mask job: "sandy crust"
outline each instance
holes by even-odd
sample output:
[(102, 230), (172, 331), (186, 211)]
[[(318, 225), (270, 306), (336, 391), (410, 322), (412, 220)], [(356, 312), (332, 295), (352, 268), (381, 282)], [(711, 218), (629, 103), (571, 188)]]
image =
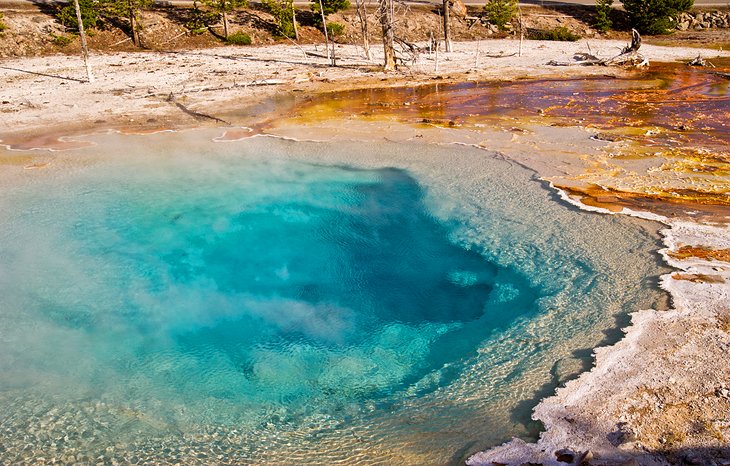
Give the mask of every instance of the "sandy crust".
[[(202, 115), (214, 117), (232, 125), (249, 126), (260, 122), (261, 116), (274, 110), (270, 104), (253, 105), (273, 96), (285, 99), (288, 94), (361, 87), (414, 85), (418, 83), (492, 79), (506, 80), (524, 78), (621, 74), (621, 69), (601, 67), (558, 67), (545, 65), (550, 60), (567, 61), (574, 53), (591, 51), (600, 56), (614, 56), (626, 43), (621, 41), (593, 40), (572, 43), (536, 41), (525, 41), (519, 57), (519, 40), (492, 40), (479, 43), (457, 43), (453, 53), (436, 55), (421, 54), (416, 62), (402, 66), (399, 72), (386, 74), (378, 71), (380, 49), (373, 47), (374, 62), (365, 61), (361, 47), (349, 45), (337, 46), (338, 68), (328, 67), (326, 58), (305, 55), (306, 51), (323, 55), (323, 46), (307, 45), (300, 47), (285, 45), (250, 48), (231, 47), (188, 51), (123, 53), (108, 55), (92, 55), (91, 61), (97, 81), (86, 83), (83, 65), (79, 56), (56, 56), (2, 60), (0, 68), (0, 140), (15, 148), (47, 147), (50, 142), (46, 138), (51, 129), (64, 125), (63, 133), (114, 127), (127, 129), (174, 128), (222, 123)], [(661, 47), (646, 45), (642, 51), (654, 61), (688, 60), (698, 55), (698, 49)], [(705, 57), (730, 56), (728, 52), (702, 51)]]
[[(587, 51), (586, 43), (525, 43), (522, 57), (476, 59), (478, 46), (481, 54), (503, 55), (518, 52), (516, 40), (456, 44), (456, 52), (442, 57), (436, 70), (435, 57), (422, 56), (416, 64), (396, 74), (382, 74), (364, 60), (357, 46), (340, 46), (341, 67), (331, 68), (291, 46), (233, 49), (198, 50), (187, 53), (129, 53), (93, 56), (92, 63), (98, 79), (94, 84), (83, 83), (82, 65), (77, 57), (60, 56), (3, 61), (0, 70), (0, 139), (10, 149), (27, 150), (36, 148), (60, 150), (84, 144), (83, 138), (57, 138), (62, 135), (108, 129), (142, 131), (220, 124), (204, 114), (241, 128), (226, 135), (231, 140), (257, 133), (264, 114), (275, 120), (291, 110), (278, 114), (267, 98), (295, 93), (358, 87), (416, 84), (433, 80), (506, 79), (595, 74), (619, 74), (622, 70), (593, 67), (554, 68), (543, 64), (551, 59), (566, 60), (574, 53)], [(730, 464), (730, 362), (730, 264), (711, 255), (679, 257), (671, 254), (686, 246), (715, 250), (730, 250), (730, 228), (725, 224), (697, 223), (623, 209), (612, 209), (665, 222), (665, 260), (681, 272), (663, 276), (661, 286), (672, 294), (674, 307), (669, 311), (642, 310), (634, 314), (625, 338), (614, 346), (596, 349), (596, 367), (539, 404), (533, 415), (547, 427), (536, 445), (517, 440), (469, 458), (468, 465), (537, 463), (559, 465), (557, 450), (570, 449), (561, 459), (578, 463), (582, 452), (589, 452), (590, 464), (668, 464), (672, 462)], [(512, 135), (495, 132), (490, 136), (503, 154), (537, 169), (547, 179), (564, 174), (575, 161), (571, 156), (530, 162), (525, 149), (513, 144)], [(698, 50), (646, 46), (644, 52), (650, 59), (667, 61), (696, 57)], [(26, 168), (41, 168), (49, 159), (46, 151), (33, 158), (26, 151), (16, 159), (4, 158), (0, 163), (23, 163)], [(625, 44), (615, 41), (590, 41), (591, 50), (598, 55), (609, 56)], [(556, 139), (573, 133), (572, 145), (587, 145), (575, 128), (565, 128)], [(394, 124), (393, 138), (407, 140), (414, 136), (410, 130)], [(276, 130), (281, 136), (303, 137), (308, 128)], [(583, 208), (615, 213), (601, 207), (587, 207), (563, 193), (570, 200)], [(478, 145), (467, 137), (462, 143)], [(719, 54), (707, 51), (706, 58)]]

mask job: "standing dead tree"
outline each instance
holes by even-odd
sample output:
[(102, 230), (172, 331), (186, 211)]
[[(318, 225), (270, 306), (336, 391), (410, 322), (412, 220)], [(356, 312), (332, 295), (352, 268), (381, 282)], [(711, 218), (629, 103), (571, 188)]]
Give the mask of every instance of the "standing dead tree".
[(462, 0), (443, 0), (442, 8), (443, 20), (443, 28), (445, 47), (446, 52), (452, 52), (451, 29), (451, 12), (458, 18), (467, 18), (467, 9)]
[(299, 34), (297, 21), (296, 16), (296, 11), (294, 6), (294, 2), (295, 1), (291, 0), (290, 4), (291, 10), (292, 19), (292, 23), (295, 39), (297, 41), (299, 41)]
[(394, 44), (394, 9), (393, 0), (379, 0), (378, 7), (378, 13), (382, 29), (384, 52), (384, 71), (391, 71), (396, 69), (396, 64)]
[(363, 42), (363, 46), (367, 60), (372, 60), (372, 56), (371, 54), (369, 41), (368, 20), (367, 22), (368, 17), (365, 0), (356, 0), (356, 5), (358, 17), (360, 22), (362, 38)]
[(326, 45), (327, 58), (330, 62), (331, 58), (329, 46), (329, 38), (327, 26), (326, 17), (322, 0), (318, 0), (319, 2), (319, 9), (321, 16)]
[(87, 40), (83, 24), (80, 6), (78, 0), (74, 0), (74, 6), (77, 19), (78, 23), (78, 28), (81, 40), (83, 58), (86, 70), (87, 75), (87, 79), (89, 83), (94, 83), (94, 76), (93, 76), (89, 59)]
[(443, 27), (445, 47), (445, 52), (451, 52), (452, 50), (450, 34), (450, 4), (451, 4), (450, 0), (443, 0), (442, 12), (443, 14)]

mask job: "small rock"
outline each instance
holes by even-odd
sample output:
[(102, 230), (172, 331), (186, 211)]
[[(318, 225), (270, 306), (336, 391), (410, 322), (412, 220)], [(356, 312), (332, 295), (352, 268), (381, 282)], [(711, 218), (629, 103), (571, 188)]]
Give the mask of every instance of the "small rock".
[(683, 455), (683, 459), (686, 464), (693, 465), (700, 465), (704, 464), (704, 459), (701, 454), (694, 451), (689, 451)]
[(558, 462), (567, 463), (573, 463), (576, 455), (572, 450), (568, 449), (563, 449), (555, 451), (555, 455)]
[(584, 452), (578, 457), (577, 464), (580, 466), (585, 466), (589, 465), (594, 456), (592, 452), (588, 450)]

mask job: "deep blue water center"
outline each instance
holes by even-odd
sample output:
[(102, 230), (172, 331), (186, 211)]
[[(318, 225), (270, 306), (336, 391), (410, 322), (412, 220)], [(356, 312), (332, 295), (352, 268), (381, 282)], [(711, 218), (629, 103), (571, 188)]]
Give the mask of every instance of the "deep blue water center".
[[(193, 191), (186, 194), (192, 205), (176, 214), (160, 216), (185, 240), (185, 246), (168, 250), (164, 244), (153, 244), (149, 252), (162, 251), (161, 257), (174, 284), (185, 286), (203, 280), (217, 291), (215, 301), (202, 303), (200, 314), (206, 314), (204, 322), (173, 330), (177, 349), (184, 354), (194, 354), (206, 366), (209, 352), (199, 353), (200, 348), (214, 349), (213, 356), (225, 358), (241, 372), (217, 396), (235, 396), (255, 390), (266, 390), (265, 397), (286, 396), (288, 401), (302, 403), (309, 397), (328, 396), (327, 402), (377, 397), (398, 390), (449, 363), (457, 362), (470, 355), (485, 334), (475, 341), (463, 340), (459, 327), (482, 318), (488, 325), (484, 332), (504, 324), (520, 313), (529, 310), (534, 294), (520, 277), (513, 276), (514, 295), (508, 301), (494, 296), (498, 267), (486, 261), (480, 254), (461, 248), (449, 240), (449, 230), (427, 213), (418, 184), (403, 171), (388, 169), (366, 172), (344, 168), (329, 169), (330, 179), (286, 179), (273, 197), (251, 206), (249, 193), (239, 187), (225, 196), (240, 200), (235, 209), (213, 221), (203, 194)], [(407, 351), (417, 327), (427, 327), (427, 333), (417, 348)], [(332, 366), (344, 365), (341, 372), (332, 372)], [(146, 231), (155, 231), (155, 225), (143, 225)], [(125, 223), (134, 217), (134, 213), (124, 215)]]
[[(428, 392), (451, 381), (489, 332), (534, 309), (537, 294), (518, 273), (488, 262), (483, 255), (454, 244), (448, 226), (437, 221), (425, 208), (421, 186), (402, 169), (363, 170), (292, 162), (248, 161), (244, 176), (233, 176), (216, 165), (196, 166), (194, 172), (179, 168), (157, 181), (117, 179), (114, 186), (91, 186), (83, 196), (67, 240), (75, 251), (70, 255), (101, 299), (78, 292), (71, 307), (39, 301), (35, 309), (47, 319), (86, 333), (96, 364), (114, 369), (113, 383), (127, 388), (127, 395), (139, 400), (161, 399), (187, 405), (193, 416), (216, 422), (239, 422), (261, 406), (284, 405), (289, 414), (329, 411), (390, 395), (418, 383), (418, 392)], [(209, 410), (216, 401), (232, 401), (232, 410)], [(103, 370), (93, 384), (110, 384), (108, 373)], [(478, 320), (479, 333), (467, 326)], [(174, 415), (163, 405), (164, 416)]]

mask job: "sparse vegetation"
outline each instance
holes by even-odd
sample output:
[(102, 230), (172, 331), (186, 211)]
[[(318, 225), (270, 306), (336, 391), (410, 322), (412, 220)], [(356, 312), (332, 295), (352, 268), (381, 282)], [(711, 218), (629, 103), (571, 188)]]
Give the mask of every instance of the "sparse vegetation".
[(501, 29), (502, 29), (513, 19), (517, 12), (518, 0), (489, 0), (484, 7), (484, 11), (488, 21)]
[(613, 25), (612, 21), (610, 17), (612, 9), (613, 0), (597, 0), (596, 5), (596, 10), (595, 15), (593, 19), (593, 25), (598, 31), (605, 32), (611, 29)]
[(631, 26), (642, 33), (649, 34), (665, 34), (675, 27), (676, 18), (679, 13), (687, 11), (693, 7), (693, 0), (622, 0), (623, 7), (629, 17)]
[(3, 15), (0, 11), (0, 33), (4, 32), (7, 28), (7, 25), (2, 21), (3, 19)]
[(686, 438), (686, 433), (681, 431), (666, 431), (660, 439), (660, 443), (662, 443), (665, 448), (674, 448), (681, 445), (685, 442)]
[(241, 31), (239, 31), (229, 35), (226, 41), (232, 45), (251, 45), (252, 41), (251, 37), (247, 34)]
[(335, 37), (343, 35), (344, 33), (345, 26), (342, 24), (334, 22), (328, 22), (327, 25), (327, 30), (330, 37)]
[(68, 36), (60, 35), (55, 35), (57, 36), (53, 36), (53, 41), (54, 45), (62, 47), (69, 45), (72, 41)]
[(569, 30), (568, 28), (562, 26), (547, 30), (539, 30), (531, 31), (528, 38), (535, 40), (564, 41), (577, 41), (580, 37)]

